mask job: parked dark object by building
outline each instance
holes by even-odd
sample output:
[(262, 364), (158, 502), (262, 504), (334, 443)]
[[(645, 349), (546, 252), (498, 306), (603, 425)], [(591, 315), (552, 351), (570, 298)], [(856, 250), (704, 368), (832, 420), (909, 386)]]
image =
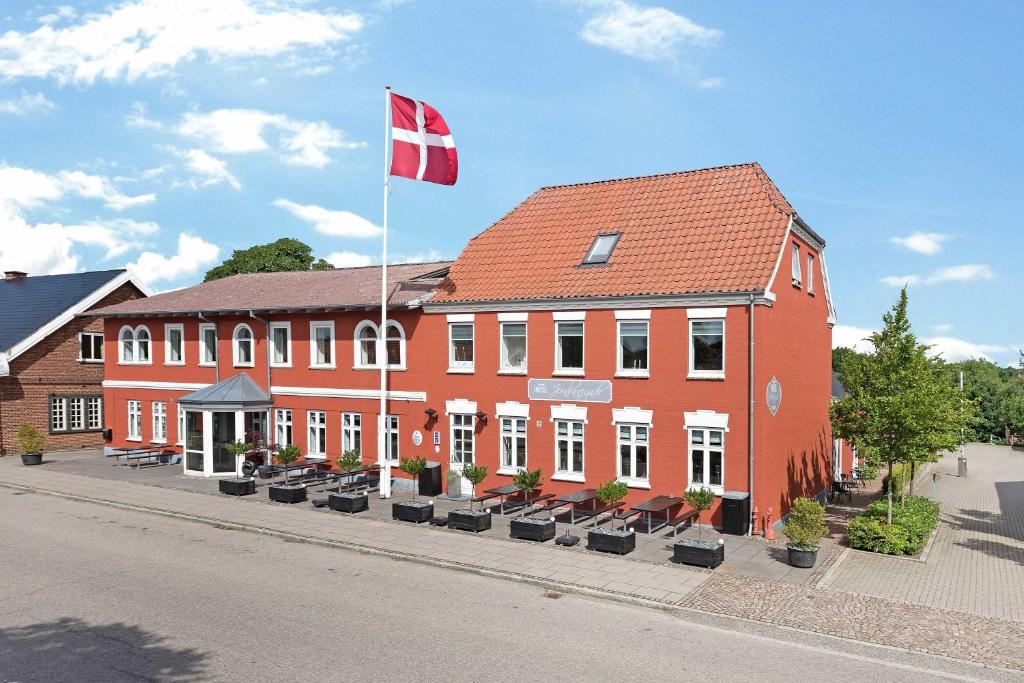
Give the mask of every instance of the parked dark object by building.
[(723, 533), (742, 536), (747, 534), (751, 518), (749, 492), (731, 492), (727, 491), (722, 494), (723, 522)]
[(423, 495), (432, 497), (440, 495), (443, 491), (442, 485), (441, 466), (439, 462), (431, 461), (427, 461), (423, 470), (419, 475), (418, 480), (418, 492)]

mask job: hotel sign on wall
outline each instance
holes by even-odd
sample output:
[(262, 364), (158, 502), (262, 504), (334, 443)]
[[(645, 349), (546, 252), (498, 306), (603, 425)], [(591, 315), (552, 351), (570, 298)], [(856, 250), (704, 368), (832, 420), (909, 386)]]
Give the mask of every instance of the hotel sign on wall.
[(529, 379), (528, 386), (528, 395), (530, 400), (569, 401), (580, 402), (595, 402), (610, 403), (612, 399), (612, 383), (608, 380), (568, 380), (546, 379)]

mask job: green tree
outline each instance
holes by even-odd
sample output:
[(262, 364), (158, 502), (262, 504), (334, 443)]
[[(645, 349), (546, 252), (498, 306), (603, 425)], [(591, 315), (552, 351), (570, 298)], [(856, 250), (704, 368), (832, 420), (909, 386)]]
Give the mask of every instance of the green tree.
[(413, 458), (401, 459), (399, 466), (399, 470), (410, 475), (413, 480), (414, 488), (414, 500), (418, 499), (419, 489), (419, 475), (425, 469), (426, 461), (424, 457), (415, 457)]
[[(950, 378), (943, 360), (928, 357), (928, 347), (917, 342), (907, 314), (908, 298), (904, 287), (897, 303), (883, 316), (884, 328), (870, 337), (875, 350), (872, 354), (844, 358), (839, 370), (841, 380), (849, 395), (833, 403), (830, 410), (835, 431), (861, 451), (885, 460), (891, 474), (894, 462), (902, 462), (911, 468), (911, 493), (917, 464), (937, 460), (939, 451), (956, 449), (961, 440), (961, 432), (974, 417), (974, 405), (965, 400)], [(892, 522), (892, 486), (887, 495), (887, 522)]]
[(1016, 393), (1007, 395), (1000, 404), (1000, 421), (1013, 433), (1019, 435), (1024, 434), (1024, 393)]
[(487, 477), (488, 469), (486, 466), (476, 465), (472, 463), (467, 463), (462, 467), (461, 476), (468, 480), (472, 487), (471, 491), (470, 510), (473, 510), (473, 500), (476, 496), (476, 487)]
[(840, 366), (844, 361), (844, 359), (853, 356), (857, 356), (861, 355), (860, 353), (851, 348), (845, 347), (837, 347), (832, 350), (832, 371), (838, 371)]
[(714, 493), (708, 488), (703, 487), (699, 488), (693, 488), (686, 491), (683, 497), (685, 502), (698, 512), (697, 522), (699, 538), (703, 538), (703, 527), (700, 523), (700, 516), (713, 505), (715, 498)]
[(232, 256), (219, 265), (209, 270), (204, 277), (204, 283), (238, 274), (252, 273), (334, 269), (333, 265), (321, 258), (314, 257), (310, 246), (294, 238), (281, 238), (274, 242), (234, 251)]

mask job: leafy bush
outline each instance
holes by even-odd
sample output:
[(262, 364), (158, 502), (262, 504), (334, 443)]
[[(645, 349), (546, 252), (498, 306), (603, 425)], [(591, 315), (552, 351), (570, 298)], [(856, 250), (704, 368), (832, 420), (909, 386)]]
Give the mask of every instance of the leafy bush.
[(932, 500), (918, 496), (907, 496), (903, 505), (893, 506), (892, 525), (887, 524), (886, 500), (878, 500), (868, 506), (864, 513), (850, 521), (847, 533), (851, 547), (880, 553), (913, 555), (923, 548), (929, 536), (938, 523), (939, 517), (939, 505)]
[(612, 479), (598, 486), (596, 490), (596, 494), (599, 500), (606, 505), (612, 505), (617, 503), (627, 495), (628, 491), (627, 485), (623, 482)]
[[(293, 444), (289, 444), (279, 448), (276, 454), (276, 458), (278, 462), (286, 466), (295, 461), (301, 456), (301, 452), (298, 447)], [(285, 482), (288, 483), (288, 470), (286, 469), (284, 473), (285, 475)]]
[(794, 502), (783, 528), (784, 532), (792, 545), (803, 550), (816, 550), (820, 539), (828, 533), (828, 527), (824, 524), (825, 514), (825, 509), (818, 501), (805, 498), (797, 498)]
[[(707, 486), (695, 489), (690, 489), (684, 493), (684, 501), (698, 512), (698, 523), (700, 514), (709, 509), (713, 505), (715, 498), (714, 494)], [(703, 535), (703, 526), (698, 525), (698, 534), (701, 539)]]
[(225, 450), (230, 454), (235, 457), (246, 454), (253, 449), (253, 444), (237, 440), (226, 445)]
[[(472, 497), (475, 497), (476, 488), (486, 477), (488, 473), (488, 469), (486, 466), (476, 465), (472, 463), (467, 463), (462, 468), (461, 473), (464, 478), (469, 481), (472, 487)], [(470, 505), (470, 509), (472, 509), (473, 502), (471, 498)]]
[(531, 471), (524, 469), (517, 472), (513, 477), (513, 484), (528, 497), (540, 486), (542, 472), (540, 468)]
[(418, 494), (418, 478), (420, 473), (425, 469), (426, 461), (424, 457), (414, 457), (400, 460), (399, 469), (411, 476), (414, 482), (414, 499)]
[(888, 494), (890, 483), (893, 487), (892, 491), (894, 496), (898, 496), (904, 489), (906, 484), (909, 479), (909, 468), (901, 463), (896, 463), (893, 467), (892, 472), (886, 474), (882, 481), (882, 490), (883, 494)]
[(336, 463), (341, 471), (348, 471), (357, 468), (363, 463), (359, 451), (351, 449), (342, 454), (336, 461)]
[(42, 451), (45, 445), (45, 440), (41, 433), (35, 428), (27, 424), (23, 424), (18, 428), (17, 435), (18, 442), (22, 453), (38, 453)]

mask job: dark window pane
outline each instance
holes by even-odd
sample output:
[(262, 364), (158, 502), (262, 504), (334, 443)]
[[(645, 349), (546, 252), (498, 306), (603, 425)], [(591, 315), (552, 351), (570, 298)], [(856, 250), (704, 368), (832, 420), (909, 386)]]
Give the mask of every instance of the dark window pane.
[(698, 484), (704, 484), (704, 452), (701, 450), (693, 450), (691, 454), (692, 460), (692, 474), (691, 483)]
[(692, 325), (693, 369), (697, 371), (720, 371), (724, 369), (723, 358), (723, 346), (722, 321), (694, 321)]
[(561, 351), (561, 368), (583, 368), (583, 336), (561, 336), (559, 340)]
[(647, 478), (647, 446), (636, 446), (636, 470), (635, 477), (643, 479)]
[(721, 451), (710, 451), (709, 456), (709, 470), (710, 468), (709, 484), (717, 486), (722, 486), (722, 455)]
[(632, 471), (630, 453), (631, 449), (629, 445), (624, 444), (620, 446), (620, 469), (622, 476), (627, 477), (632, 476)]

